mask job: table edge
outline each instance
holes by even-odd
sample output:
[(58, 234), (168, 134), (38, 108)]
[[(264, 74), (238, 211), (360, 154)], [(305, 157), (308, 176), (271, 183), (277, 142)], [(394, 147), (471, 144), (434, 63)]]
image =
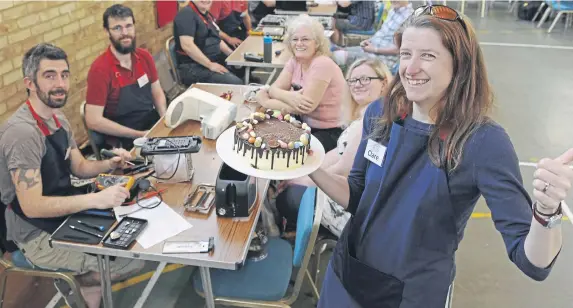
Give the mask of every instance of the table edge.
[[(176, 254), (163, 254), (139, 252), (134, 252), (130, 250), (125, 250), (107, 247), (86, 245), (57, 240), (53, 240), (50, 235), (50, 242), (53, 248), (57, 248), (76, 251), (77, 252), (111, 256), (149, 261), (165, 262), (202, 267), (216, 268), (220, 269), (237, 270), (243, 265), (246, 260), (251, 239), (248, 240), (241, 254), (239, 259), (232, 262), (227, 262), (211, 260), (200, 260)], [(265, 197), (271, 182), (267, 179), (257, 178), (257, 180), (267, 181), (263, 189), (262, 199), (255, 214), (254, 221), (249, 234), (253, 233), (257, 225), (258, 220), (263, 209)]]

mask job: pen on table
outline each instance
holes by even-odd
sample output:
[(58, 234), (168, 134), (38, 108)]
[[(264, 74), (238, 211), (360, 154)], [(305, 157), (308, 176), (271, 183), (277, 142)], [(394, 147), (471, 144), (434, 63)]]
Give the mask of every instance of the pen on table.
[(88, 234), (101, 238), (103, 238), (103, 236), (94, 232), (89, 231), (72, 225), (69, 225), (70, 228), (74, 230), (75, 230)]
[(106, 217), (114, 217), (114, 216), (113, 212), (106, 210), (100, 210), (93, 209), (89, 210), (86, 210), (81, 213), (91, 215)]
[[(111, 151), (106, 149), (102, 149), (100, 152), (100, 154), (106, 157), (111, 158), (116, 156), (120, 156), (115, 153)], [(135, 166), (135, 164), (131, 162), (126, 160), (125, 163), (132, 166)]]
[(88, 227), (104, 232), (105, 228), (104, 226), (92, 224), (88, 222), (80, 221), (82, 220), (77, 220), (77, 223), (81, 224)]

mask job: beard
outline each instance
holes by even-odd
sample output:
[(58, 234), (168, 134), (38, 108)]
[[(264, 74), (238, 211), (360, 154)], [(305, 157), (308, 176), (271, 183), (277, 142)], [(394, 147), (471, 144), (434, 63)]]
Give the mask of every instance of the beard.
[[(66, 104), (68, 96), (67, 94), (68, 94), (66, 90), (62, 88), (57, 88), (53, 90), (48, 91), (47, 93), (42, 91), (38, 85), (36, 82), (36, 84), (37, 92), (36, 92), (39, 99), (46, 105), (51, 108), (61, 108)], [(51, 96), (54, 95), (59, 95), (62, 94), (65, 96), (61, 99), (52, 99)]]
[[(135, 35), (133, 36), (126, 35), (121, 37), (117, 40), (115, 40), (110, 34), (110, 40), (114, 47), (119, 53), (124, 54), (128, 54), (134, 51), (136, 47), (136, 40)], [(132, 43), (128, 46), (126, 46), (122, 45), (121, 40), (122, 40), (126, 38), (130, 38)]]

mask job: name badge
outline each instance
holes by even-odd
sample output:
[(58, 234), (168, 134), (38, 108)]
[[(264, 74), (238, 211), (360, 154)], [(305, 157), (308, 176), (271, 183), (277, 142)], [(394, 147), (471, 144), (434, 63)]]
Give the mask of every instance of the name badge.
[(370, 139), (369, 139), (364, 153), (364, 157), (370, 161), (381, 167), (384, 157), (386, 151), (386, 147)]
[(140, 87), (140, 88), (144, 86), (148, 83), (149, 83), (149, 80), (147, 74), (145, 74), (139, 78), (137, 79), (139, 80), (137, 80)]

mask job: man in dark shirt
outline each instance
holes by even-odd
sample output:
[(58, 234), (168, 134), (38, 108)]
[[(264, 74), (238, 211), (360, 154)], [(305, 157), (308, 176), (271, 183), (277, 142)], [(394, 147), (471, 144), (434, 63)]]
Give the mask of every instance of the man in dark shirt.
[(249, 11), (253, 28), (256, 28), (258, 24), (265, 16), (269, 14), (273, 14), (276, 5), (276, 1), (274, 0), (255, 1), (251, 0), (252, 1), (248, 1)]
[(251, 19), (248, 10), (248, 4), (246, 0), (234, 0), (232, 1), (214, 1), (211, 6), (209, 12), (214, 18), (220, 29), (219, 34), (222, 39), (233, 49), (237, 48), (246, 38), (252, 27), (251, 24)]
[(374, 21), (375, 9), (375, 2), (373, 1), (340, 0), (337, 3), (338, 7), (347, 8), (349, 12), (349, 16), (344, 18), (334, 18), (334, 24), (335, 26), (333, 35), (331, 36), (331, 40), (336, 44), (340, 44), (340, 39), (341, 35), (351, 30), (367, 30), (371, 29)]
[(231, 54), (232, 50), (219, 36), (219, 29), (209, 11), (212, 1), (210, 0), (192, 0), (188, 6), (180, 10), (175, 17), (173, 29), (175, 41), (179, 74), (184, 84), (188, 86), (198, 82), (228, 84), (241, 84), (244, 82), (238, 77), (229, 71), (224, 65), (226, 57)]

